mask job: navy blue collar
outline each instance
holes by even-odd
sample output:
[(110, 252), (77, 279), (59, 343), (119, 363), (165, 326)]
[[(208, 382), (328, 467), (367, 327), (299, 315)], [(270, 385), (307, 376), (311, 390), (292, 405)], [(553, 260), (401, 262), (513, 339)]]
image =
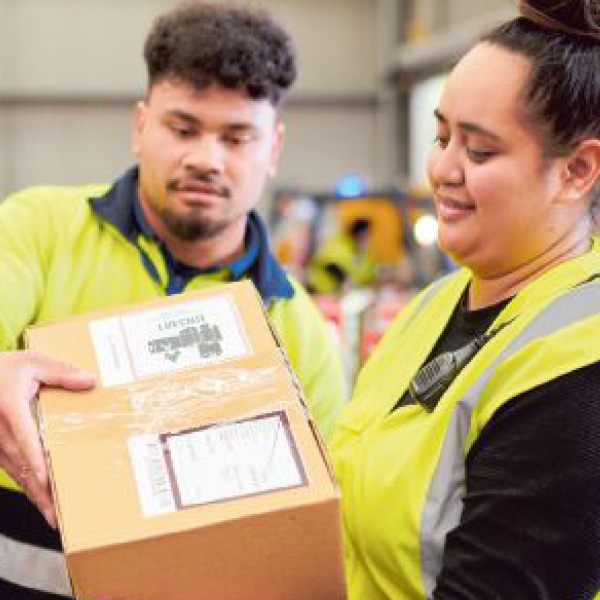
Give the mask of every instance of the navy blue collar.
[(230, 262), (205, 268), (194, 267), (176, 260), (165, 245), (155, 234), (147, 220), (140, 203), (138, 189), (136, 188), (133, 200), (134, 215), (138, 229), (144, 236), (150, 239), (154, 239), (161, 249), (166, 259), (168, 269), (173, 271), (190, 279), (195, 276), (202, 273), (215, 273), (226, 269), (230, 271), (234, 281), (241, 279), (251, 268), (258, 258), (260, 249), (260, 236), (257, 225), (254, 219), (249, 219), (244, 242), (245, 251), (242, 256)]
[[(276, 299), (293, 297), (294, 290), (285, 272), (270, 251), (266, 226), (256, 212), (252, 211), (249, 215), (245, 242), (247, 250), (242, 256), (226, 265), (222, 265), (208, 270), (203, 270), (175, 261), (165, 247), (159, 242), (170, 272), (172, 268), (188, 279), (198, 274), (225, 269), (230, 270), (233, 281), (248, 275), (252, 280), (266, 305)], [(117, 180), (104, 196), (90, 199), (91, 208), (98, 217), (112, 224), (122, 235), (139, 249), (138, 238), (139, 234), (157, 239), (146, 220), (138, 200), (138, 168), (133, 167)], [(143, 256), (143, 263), (156, 279), (156, 269), (150, 266), (147, 256)]]

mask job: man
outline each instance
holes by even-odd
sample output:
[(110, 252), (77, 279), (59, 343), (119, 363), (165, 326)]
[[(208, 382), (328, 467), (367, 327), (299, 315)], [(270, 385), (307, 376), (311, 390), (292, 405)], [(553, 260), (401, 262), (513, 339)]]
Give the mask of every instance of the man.
[(23, 331), (29, 325), (109, 306), (138, 301), (250, 277), (258, 288), (302, 385), (309, 407), (324, 435), (328, 434), (343, 398), (343, 371), (327, 328), (304, 291), (288, 277), (270, 254), (265, 227), (254, 210), (267, 178), (274, 174), (283, 144), (284, 131), (277, 110), (295, 75), (295, 55), (289, 36), (262, 11), (196, 2), (172, 10), (156, 20), (144, 47), (150, 85), (146, 99), (138, 104), (132, 145), (139, 163), (113, 184), (67, 188), (39, 186), (13, 195), (0, 208), (0, 266), (3, 282), (0, 292), (0, 443), (0, 553), (0, 597), (21, 600), (64, 597), (70, 593), (57, 534), (34, 507), (34, 503), (52, 526), (56, 523), (43, 456), (29, 404), (41, 385), (83, 390), (94, 384), (89, 375), (47, 357), (20, 350)]
[(376, 264), (369, 252), (372, 233), (371, 220), (364, 218), (357, 218), (345, 229), (325, 242), (323, 246), (315, 253), (308, 270), (308, 286), (313, 292), (322, 294), (335, 293), (340, 293), (346, 283), (361, 287), (372, 283), (376, 280)]

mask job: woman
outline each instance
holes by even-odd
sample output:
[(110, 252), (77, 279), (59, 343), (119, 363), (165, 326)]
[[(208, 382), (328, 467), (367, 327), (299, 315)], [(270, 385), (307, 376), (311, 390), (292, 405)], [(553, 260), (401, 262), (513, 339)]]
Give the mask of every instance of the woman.
[(342, 490), (349, 588), (351, 600), (416, 599), (457, 600), (580, 600), (600, 598), (600, 244), (592, 238), (592, 215), (600, 178), (600, 6), (586, 0), (522, 4), (520, 17), (493, 30), (464, 57), (449, 76), (437, 110), (438, 136), (427, 167), (439, 216), (439, 242), (464, 268), (429, 287), (400, 315), (360, 375), (353, 401), (348, 405), (332, 441), (333, 458)]

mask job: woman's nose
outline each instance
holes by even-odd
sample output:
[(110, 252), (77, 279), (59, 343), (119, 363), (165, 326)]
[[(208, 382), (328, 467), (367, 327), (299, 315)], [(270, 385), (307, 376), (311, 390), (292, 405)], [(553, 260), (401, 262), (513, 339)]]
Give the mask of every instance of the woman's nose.
[(428, 175), (432, 185), (459, 185), (463, 183), (464, 179), (464, 174), (460, 154), (460, 150), (451, 142), (444, 146), (437, 146), (431, 150), (428, 162)]

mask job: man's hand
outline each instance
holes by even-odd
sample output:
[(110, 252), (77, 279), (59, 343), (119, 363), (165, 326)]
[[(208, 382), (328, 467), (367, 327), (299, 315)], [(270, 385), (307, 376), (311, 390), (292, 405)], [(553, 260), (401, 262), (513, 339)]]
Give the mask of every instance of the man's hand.
[(32, 502), (36, 504), (50, 525), (56, 528), (56, 518), (44, 456), (37, 428), (31, 408), (31, 403), (37, 396), (39, 389), (43, 385), (71, 390), (86, 390), (94, 386), (94, 377), (71, 365), (57, 361), (39, 353), (31, 351), (0, 352), (0, 466), (20, 485)]

